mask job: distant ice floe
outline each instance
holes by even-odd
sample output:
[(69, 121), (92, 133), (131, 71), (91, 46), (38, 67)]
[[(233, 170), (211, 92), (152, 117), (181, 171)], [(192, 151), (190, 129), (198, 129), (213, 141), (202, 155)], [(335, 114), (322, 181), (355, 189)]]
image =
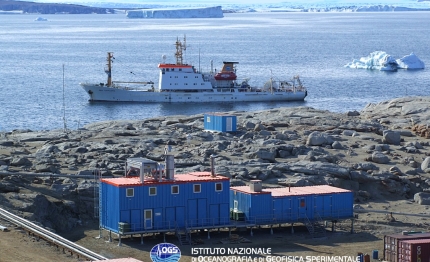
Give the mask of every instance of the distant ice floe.
[(215, 6), (217, 7), (197, 8), (170, 9), (151, 9), (135, 10), (131, 10), (127, 12), (127, 17), (130, 18), (220, 18), (224, 17), (223, 12), (221, 6)]
[(48, 21), (48, 19), (41, 17), (39, 17), (34, 20), (35, 21)]
[(352, 62), (348, 63), (345, 67), (354, 68), (375, 70), (386, 71), (394, 71), (398, 69), (424, 69), (425, 67), (423, 62), (413, 53), (410, 54), (398, 59), (393, 58), (392, 56), (383, 51), (376, 51), (371, 53), (366, 57), (362, 57), (358, 60), (354, 59)]

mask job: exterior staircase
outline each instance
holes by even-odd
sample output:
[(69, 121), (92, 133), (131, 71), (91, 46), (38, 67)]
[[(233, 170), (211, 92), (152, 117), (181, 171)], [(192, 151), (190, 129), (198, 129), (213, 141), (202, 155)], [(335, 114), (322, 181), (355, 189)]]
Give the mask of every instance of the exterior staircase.
[(315, 238), (322, 238), (326, 237), (326, 230), (324, 225), (324, 221), (323, 221), (318, 213), (316, 213), (314, 214), (314, 218), (312, 221), (307, 217), (305, 218), (304, 223), (312, 237)]
[(185, 229), (182, 229), (176, 228), (176, 230), (175, 232), (181, 245), (191, 245), (191, 239), (190, 234), (185, 227)]

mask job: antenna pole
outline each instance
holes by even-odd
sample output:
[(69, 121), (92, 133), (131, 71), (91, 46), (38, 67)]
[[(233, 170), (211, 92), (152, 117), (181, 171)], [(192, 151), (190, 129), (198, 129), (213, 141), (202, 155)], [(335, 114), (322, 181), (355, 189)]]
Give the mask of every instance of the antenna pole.
[(65, 72), (64, 68), (65, 68), (64, 64), (62, 65), (63, 73), (63, 120), (64, 132), (67, 132), (66, 117), (66, 112), (65, 114), (66, 109), (65, 104), (65, 75), (64, 70)]

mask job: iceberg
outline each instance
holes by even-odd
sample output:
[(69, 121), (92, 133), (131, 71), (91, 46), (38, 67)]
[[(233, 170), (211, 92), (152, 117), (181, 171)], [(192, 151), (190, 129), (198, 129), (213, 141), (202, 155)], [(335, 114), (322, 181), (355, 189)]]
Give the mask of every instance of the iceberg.
[(35, 21), (47, 21), (47, 19), (42, 17), (39, 17), (34, 20)]
[(375, 70), (386, 71), (395, 71), (398, 69), (424, 69), (424, 63), (414, 54), (409, 55), (397, 60), (390, 55), (383, 51), (376, 51), (371, 53), (366, 57), (361, 57), (359, 60), (355, 59), (351, 62), (345, 65), (345, 67), (354, 68)]
[(410, 53), (412, 54), (408, 55), (396, 60), (397, 64), (398, 64), (398, 68), (405, 69), (424, 69), (425, 67), (424, 62), (422, 62), (414, 53)]
[(220, 5), (215, 7), (200, 8), (168, 9), (151, 9), (133, 10), (129, 10), (126, 16), (129, 18), (220, 18), (224, 17), (223, 12)]

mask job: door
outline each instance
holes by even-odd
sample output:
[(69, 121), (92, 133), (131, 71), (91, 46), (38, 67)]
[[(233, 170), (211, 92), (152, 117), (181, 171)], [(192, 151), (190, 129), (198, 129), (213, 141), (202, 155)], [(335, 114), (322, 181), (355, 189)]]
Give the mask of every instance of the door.
[(193, 227), (197, 225), (197, 219), (198, 221), (197, 212), (197, 199), (190, 199), (188, 200), (187, 213), (188, 217), (187, 218), (187, 226), (189, 227)]
[(198, 199), (197, 217), (198, 221), (198, 223), (197, 221), (198, 226), (204, 226), (208, 224), (207, 207), (207, 200), (205, 199)]
[(226, 120), (226, 130), (227, 132), (232, 131), (233, 122), (233, 118), (231, 117), (227, 117)]
[(176, 222), (178, 227), (180, 228), (184, 228), (185, 226), (185, 207), (181, 206), (183, 207), (176, 207)]
[(212, 225), (219, 225), (220, 221), (220, 217), (219, 206), (218, 204), (211, 204), (210, 207), (210, 219), (209, 224)]
[(136, 209), (132, 209), (134, 210), (131, 210), (131, 231), (140, 231), (142, 228), (141, 214), (141, 210)]
[(299, 218), (305, 218), (306, 216), (306, 199), (304, 198), (299, 198), (298, 201), (298, 208)]
[(167, 207), (166, 210), (165, 216), (165, 220), (167, 224), (163, 226), (166, 228), (171, 229), (175, 228), (176, 215), (175, 207)]
[(144, 223), (145, 229), (152, 229), (153, 225), (152, 227), (153, 217), (152, 211), (151, 209), (148, 209), (144, 210)]

